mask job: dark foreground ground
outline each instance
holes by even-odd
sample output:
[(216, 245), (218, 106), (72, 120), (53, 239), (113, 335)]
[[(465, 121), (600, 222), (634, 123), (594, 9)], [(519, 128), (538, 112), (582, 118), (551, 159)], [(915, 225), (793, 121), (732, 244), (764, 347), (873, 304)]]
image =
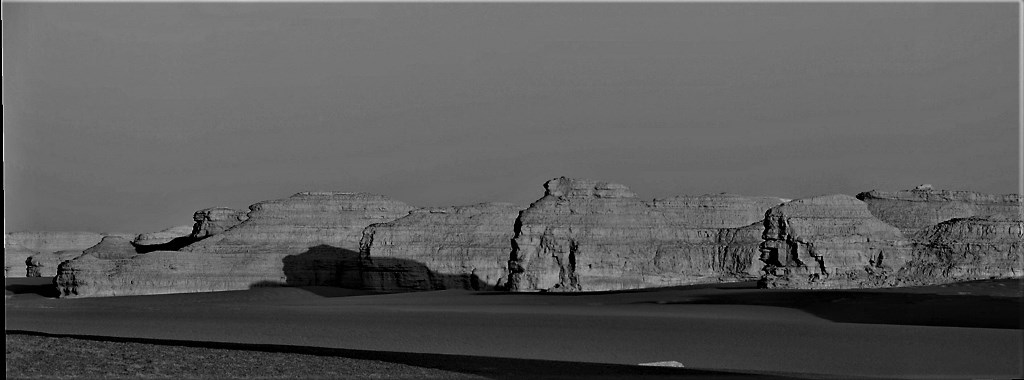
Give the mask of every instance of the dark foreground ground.
[[(577, 294), (515, 294), (459, 291), (383, 294), (328, 288), (258, 288), (247, 291), (57, 300), (48, 279), (6, 279), (7, 378), (454, 378), (618, 378), (883, 377), (1015, 378), (1024, 374), (1024, 337), (1021, 325), (1022, 285), (1021, 280), (990, 280), (931, 287), (848, 291), (772, 291), (753, 289), (750, 283)], [(686, 368), (647, 367), (636, 364), (675, 360)]]

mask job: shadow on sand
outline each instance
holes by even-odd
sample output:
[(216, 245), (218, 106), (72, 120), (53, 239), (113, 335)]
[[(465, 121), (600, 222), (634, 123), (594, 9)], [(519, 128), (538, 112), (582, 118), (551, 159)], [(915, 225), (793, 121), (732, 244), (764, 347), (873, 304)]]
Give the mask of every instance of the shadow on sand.
[(25, 278), (5, 278), (5, 296), (35, 296), (49, 298), (58, 298), (59, 292), (54, 284), (52, 277), (27, 277)]
[(443, 274), (432, 271), (425, 264), (413, 260), (383, 257), (364, 258), (359, 252), (329, 245), (318, 245), (309, 248), (306, 252), (287, 256), (282, 259), (286, 282), (263, 281), (253, 284), (249, 288), (281, 286), (298, 287), (325, 297), (350, 296), (353, 290), (368, 292), (397, 292), (452, 289), (481, 290), (494, 289), (494, 285), (484, 282), (474, 274)]
[[(798, 309), (831, 321), (843, 323), (884, 324), (1009, 329), (1021, 329), (1024, 310), (1024, 299), (1019, 297), (996, 296), (980, 294), (938, 294), (916, 291), (902, 291), (898, 287), (884, 290), (770, 290), (750, 291), (699, 296), (695, 299), (678, 302), (658, 302), (667, 305), (703, 304), (772, 306)], [(1018, 284), (1020, 280), (1005, 280)]]
[(360, 360), (374, 360), (476, 375), (494, 379), (658, 379), (681, 378), (777, 379), (789, 379), (794, 378), (774, 374), (733, 372), (680, 368), (653, 367), (630, 365), (591, 363), (440, 354), (395, 352), (283, 345), (215, 342), (114, 337), (85, 335), (50, 334), (30, 331), (6, 330), (5, 334), (16, 334), (113, 342), (126, 342), (147, 344), (278, 353), (288, 353), (332, 357), (342, 357)]

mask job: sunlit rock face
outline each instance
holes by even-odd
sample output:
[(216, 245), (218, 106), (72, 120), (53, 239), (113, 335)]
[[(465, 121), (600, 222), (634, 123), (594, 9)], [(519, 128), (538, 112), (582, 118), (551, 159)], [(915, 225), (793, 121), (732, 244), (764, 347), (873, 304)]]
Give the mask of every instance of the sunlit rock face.
[(754, 224), (761, 220), (766, 209), (783, 202), (777, 198), (722, 195), (688, 196), (644, 202), (622, 184), (561, 177), (546, 182), (544, 196), (522, 212), (517, 220), (509, 264), (509, 289), (519, 291), (543, 290), (554, 291), (581, 291), (626, 289), (710, 282), (749, 277), (759, 265), (753, 262), (757, 244)]
[(761, 281), (762, 286), (773, 288), (846, 288), (869, 286), (877, 282), (884, 281), (888, 274), (902, 267), (911, 258), (912, 244), (900, 230), (876, 218), (868, 209), (867, 204), (851, 196), (839, 194), (794, 200), (770, 209), (765, 216), (761, 259), (766, 263)]
[(149, 246), (165, 244), (170, 242), (175, 239), (190, 236), (193, 229), (191, 225), (185, 225), (168, 228), (162, 231), (138, 234), (132, 242), (135, 246)]
[(1022, 259), (1024, 240), (1024, 219), (1004, 216), (986, 216), (981, 217), (955, 218), (920, 231), (916, 236), (919, 241), (915, 246), (914, 259), (905, 269), (903, 283), (927, 283), (996, 278), (1021, 277), (1024, 273), (1024, 263)]
[(371, 225), (364, 231), (360, 249), (364, 266), (363, 279), (365, 288), (381, 290), (404, 289), (426, 290), (441, 289), (462, 289), (485, 290), (504, 287), (507, 281), (507, 266), (514, 222), (522, 207), (506, 203), (482, 203), (477, 205), (418, 209), (406, 216), (390, 222)]
[(89, 253), (60, 265), (56, 282), (63, 296), (90, 296), (246, 289), (255, 286), (278, 285), (327, 285), (360, 287), (362, 279), (358, 248), (363, 229), (371, 224), (391, 221), (407, 214), (414, 208), (383, 196), (363, 193), (325, 192), (302, 192), (288, 198), (257, 203), (251, 206), (246, 220), (218, 234), (210, 236), (184, 247), (179, 251), (155, 251), (126, 258), (106, 259)]
[(892, 191), (884, 191), (874, 190), (858, 194), (857, 198), (867, 203), (871, 213), (880, 219), (900, 229), (910, 238), (922, 230), (955, 218), (965, 218), (975, 216), (989, 216), (1020, 217), (1021, 196), (1016, 194), (996, 195), (965, 191), (936, 190), (927, 185), (923, 185), (914, 190)]
[(39, 255), (41, 259), (45, 256), (61, 251), (81, 251), (96, 244), (103, 238), (104, 234), (89, 232), (48, 231), (32, 231), (30, 232), (15, 232), (5, 233), (4, 242), (5, 277), (24, 277), (30, 272), (27, 261), (29, 257)]
[(222, 207), (216, 207), (196, 211), (193, 216), (194, 224), (191, 230), (191, 236), (196, 239), (202, 239), (219, 234), (231, 228), (248, 219), (248, 211), (234, 209)]
[(25, 277), (27, 269), (27, 260), (31, 257), (40, 253), (26, 248), (17, 244), (5, 244), (4, 248), (5, 272), (5, 277)]

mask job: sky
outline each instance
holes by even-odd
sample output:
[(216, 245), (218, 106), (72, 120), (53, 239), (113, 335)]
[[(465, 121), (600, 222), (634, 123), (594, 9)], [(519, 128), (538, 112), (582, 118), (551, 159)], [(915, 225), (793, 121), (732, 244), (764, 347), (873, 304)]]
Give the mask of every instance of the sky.
[(796, 198), (825, 194), (907, 189), (926, 182), (938, 188), (1004, 194), (1017, 192), (1019, 31), (1017, 3), (624, 3), (620, 4), (526, 3), (484, 4), (448, 3), (3, 3), (4, 230), (73, 230), (142, 233), (190, 223), (193, 211), (213, 206), (240, 207), (309, 190), (359, 191), (383, 194), (416, 206), (448, 206), (501, 200), (526, 205), (542, 196), (545, 180), (563, 176), (623, 183), (645, 199), (723, 192)]

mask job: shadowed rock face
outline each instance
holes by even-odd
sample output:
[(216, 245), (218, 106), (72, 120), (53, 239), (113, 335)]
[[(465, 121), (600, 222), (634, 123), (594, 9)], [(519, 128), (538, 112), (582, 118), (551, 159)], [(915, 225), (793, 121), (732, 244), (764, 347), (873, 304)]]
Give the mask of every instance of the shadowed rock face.
[(168, 243), (178, 238), (189, 236), (192, 232), (192, 226), (188, 225), (183, 225), (170, 228), (161, 231), (139, 234), (132, 242), (135, 246), (139, 246), (143, 247), (148, 246), (160, 245)]
[(509, 289), (522, 291), (537, 290), (571, 291), (610, 290), (721, 281), (723, 277), (735, 278), (753, 272), (752, 256), (759, 242), (752, 239), (756, 227), (750, 225), (762, 219), (766, 208), (782, 203), (778, 198), (751, 198), (732, 195), (708, 195), (696, 197), (677, 197), (648, 203), (640, 200), (625, 185), (561, 177), (547, 182), (545, 195), (520, 214), (516, 224), (509, 264)]
[[(380, 290), (413, 288), (420, 290), (443, 289), (466, 289), (483, 290), (490, 284), (502, 287), (506, 281), (510, 242), (513, 236), (513, 226), (521, 208), (513, 204), (501, 203), (483, 203), (478, 205), (420, 209), (394, 221), (372, 225), (365, 229), (360, 246), (364, 266), (363, 279), (365, 288)], [(392, 263), (421, 263), (411, 268), (405, 268), (383, 265), (382, 260), (403, 259)], [(429, 273), (445, 274), (444, 277), (432, 278)]]
[(1020, 217), (1021, 198), (1018, 194), (995, 195), (964, 191), (934, 190), (929, 187), (919, 187), (918, 189), (889, 192), (874, 190), (858, 194), (857, 198), (867, 203), (871, 213), (883, 221), (900, 229), (906, 236), (911, 237), (922, 230), (954, 218), (965, 218), (975, 216), (989, 216)]
[(332, 262), (328, 271), (320, 271), (316, 265), (292, 265), (286, 274), (284, 257), (307, 254), (312, 247), (322, 246), (357, 252), (363, 229), (370, 224), (390, 221), (407, 214), (413, 207), (382, 196), (362, 193), (304, 192), (285, 199), (261, 202), (251, 206), (247, 220), (219, 234), (207, 237), (182, 248), (180, 252), (158, 251), (130, 257), (113, 257), (107, 260), (95, 254), (87, 254), (59, 265), (56, 282), (63, 296), (90, 296), (247, 289), (254, 284), (286, 284), (356, 286), (361, 284), (344, 282), (361, 278), (358, 258), (347, 258), (348, 262)]
[(766, 263), (761, 286), (772, 288), (839, 288), (860, 287), (875, 281), (887, 271), (900, 268), (910, 259), (912, 248), (911, 243), (900, 230), (874, 217), (863, 202), (849, 195), (827, 195), (792, 201), (769, 210), (765, 216), (761, 259)]

